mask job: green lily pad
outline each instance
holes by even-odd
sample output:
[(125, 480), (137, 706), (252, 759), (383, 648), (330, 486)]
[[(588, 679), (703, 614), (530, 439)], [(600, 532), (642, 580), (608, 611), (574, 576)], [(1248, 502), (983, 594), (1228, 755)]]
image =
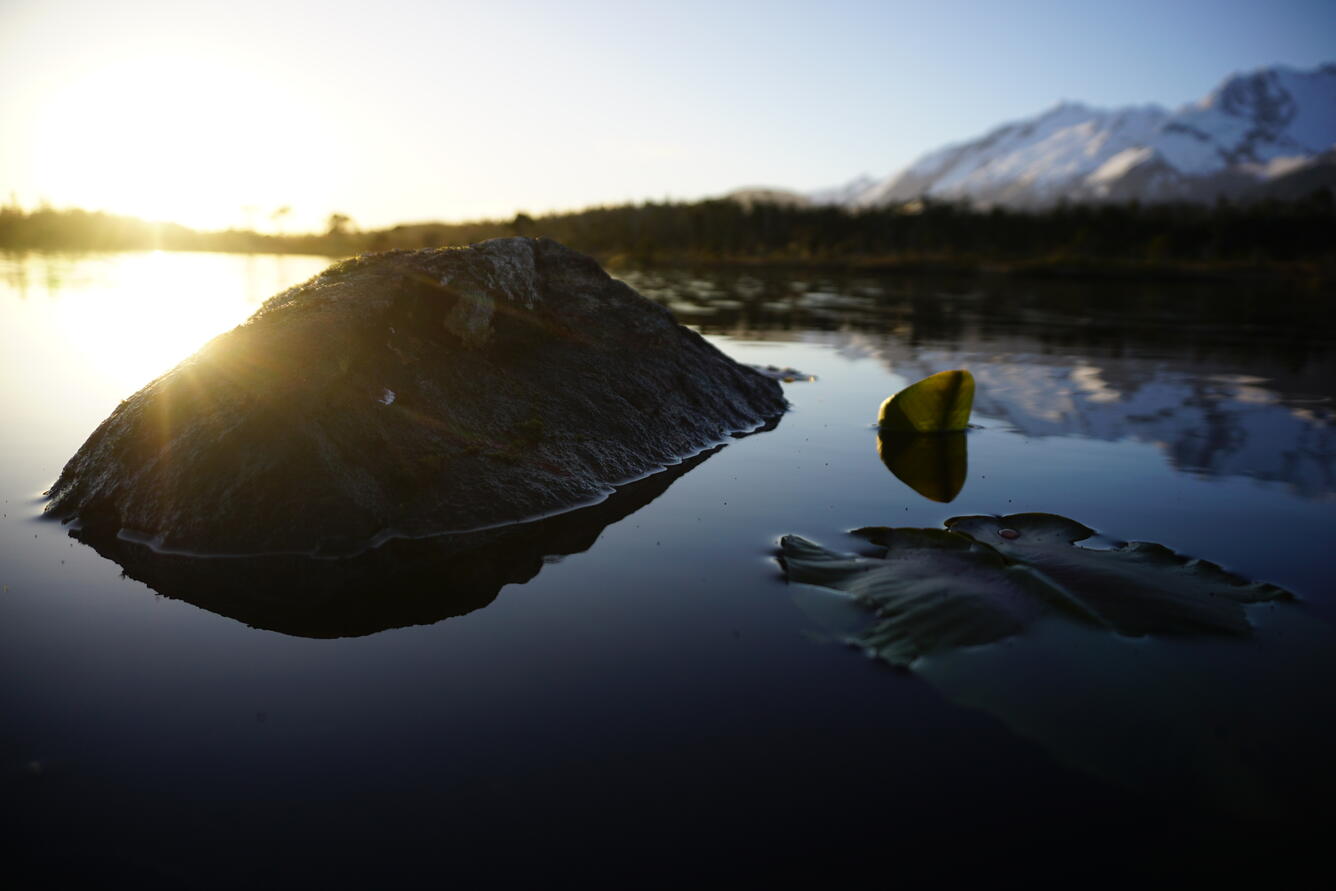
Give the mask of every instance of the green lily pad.
[(892, 664), (908, 666), (921, 656), (943, 649), (988, 643), (1019, 634), (1043, 616), (1058, 615), (1127, 635), (1206, 633), (1249, 634), (1251, 626), (1241, 604), (1289, 598), (1283, 588), (1242, 579), (1209, 562), (1183, 557), (1159, 545), (1135, 541), (1106, 551), (1077, 547), (1094, 532), (1077, 522), (1053, 514), (1019, 514), (1003, 517), (971, 516), (948, 520), (948, 530), (870, 527), (852, 533), (879, 547), (870, 557), (839, 553), (792, 534), (781, 539), (781, 560), (789, 580), (839, 590), (876, 613), (878, 620), (849, 640), (872, 651)]
[(879, 410), (878, 425), (882, 430), (900, 432), (934, 433), (962, 431), (968, 427), (975, 387), (973, 376), (969, 371), (957, 369), (934, 374), (907, 387), (885, 400)]

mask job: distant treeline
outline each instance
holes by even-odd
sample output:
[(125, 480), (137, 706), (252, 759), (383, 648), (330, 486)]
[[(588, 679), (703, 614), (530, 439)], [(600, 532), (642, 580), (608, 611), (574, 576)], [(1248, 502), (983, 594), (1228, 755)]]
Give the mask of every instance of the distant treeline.
[(346, 256), (370, 251), (459, 245), (504, 235), (544, 235), (609, 261), (649, 264), (665, 262), (720, 263), (763, 262), (901, 267), (1100, 270), (1252, 268), (1291, 268), (1336, 278), (1336, 204), (1329, 189), (1300, 200), (1214, 205), (1064, 205), (1045, 211), (976, 210), (945, 203), (920, 202), (894, 207), (853, 211), (830, 207), (796, 207), (771, 204), (743, 205), (727, 199), (614, 206), (503, 221), (412, 224), (359, 232), (340, 225), (318, 234), (272, 235), (242, 230), (207, 232), (97, 212), (9, 207), (0, 209), (0, 248), (86, 251), (148, 249), (307, 253)]
[(251, 253), (298, 253), (342, 255), (348, 251), (335, 244), (340, 234), (272, 235), (247, 230), (199, 231), (178, 224), (150, 222), (141, 219), (98, 211), (43, 207), (30, 211), (11, 205), (0, 208), (0, 250), (102, 251), (144, 250), (149, 249)]

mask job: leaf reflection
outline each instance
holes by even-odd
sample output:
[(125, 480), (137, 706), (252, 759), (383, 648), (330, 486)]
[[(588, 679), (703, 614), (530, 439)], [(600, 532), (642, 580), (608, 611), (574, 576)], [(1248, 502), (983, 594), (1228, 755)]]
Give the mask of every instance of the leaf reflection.
[(895, 477), (925, 498), (940, 503), (949, 503), (957, 497), (964, 485), (967, 472), (967, 445), (965, 432), (938, 434), (918, 434), (878, 430), (877, 451), (882, 462)]

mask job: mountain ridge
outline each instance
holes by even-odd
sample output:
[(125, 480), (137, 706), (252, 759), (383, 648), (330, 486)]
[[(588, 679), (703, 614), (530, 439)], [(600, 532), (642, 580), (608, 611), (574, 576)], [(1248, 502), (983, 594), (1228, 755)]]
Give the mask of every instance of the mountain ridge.
[(946, 145), (925, 153), (903, 170), (878, 180), (865, 175), (838, 186), (806, 193), (812, 204), (870, 208), (928, 199), (1036, 210), (1064, 201), (1212, 202), (1221, 198), (1246, 200), (1295, 191), (1294, 176), (1315, 189), (1336, 184), (1336, 62), (1305, 70), (1278, 65), (1232, 74), (1202, 99), (1171, 110), (1152, 104), (1105, 109), (1065, 100), (1031, 117), (1004, 123), (974, 139)]

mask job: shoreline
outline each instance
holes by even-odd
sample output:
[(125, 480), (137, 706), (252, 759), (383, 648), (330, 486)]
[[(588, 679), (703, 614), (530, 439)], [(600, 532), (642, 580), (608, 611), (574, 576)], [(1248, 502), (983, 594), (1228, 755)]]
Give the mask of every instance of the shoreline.
[[(1311, 288), (1336, 283), (1336, 260), (1254, 263), (1212, 263), (1087, 260), (1067, 258), (1001, 259), (953, 259), (946, 257), (888, 257), (866, 256), (832, 257), (673, 254), (641, 256), (609, 252), (590, 252), (608, 270), (628, 270), (679, 267), (718, 270), (781, 268), (796, 270), (916, 276), (950, 275), (963, 277), (1050, 280), (1270, 283), (1291, 283)], [(86, 256), (91, 255), (158, 252), (231, 254), (242, 256), (298, 256), (327, 258), (330, 263), (379, 251), (331, 252), (303, 247), (291, 250), (241, 250), (208, 246), (45, 247), (0, 245), (0, 255)], [(443, 244), (435, 247), (446, 248), (463, 245)]]
[(963, 260), (878, 257), (823, 258), (658, 256), (647, 259), (614, 254), (598, 258), (610, 269), (650, 269), (674, 266), (707, 269), (790, 268), (796, 270), (880, 274), (925, 275), (954, 275), (962, 277), (1064, 280), (1238, 282), (1276, 283), (1289, 281), (1314, 286), (1336, 282), (1336, 262), (1309, 262), (1254, 264), (1146, 263), (1133, 261), (1031, 260)]

